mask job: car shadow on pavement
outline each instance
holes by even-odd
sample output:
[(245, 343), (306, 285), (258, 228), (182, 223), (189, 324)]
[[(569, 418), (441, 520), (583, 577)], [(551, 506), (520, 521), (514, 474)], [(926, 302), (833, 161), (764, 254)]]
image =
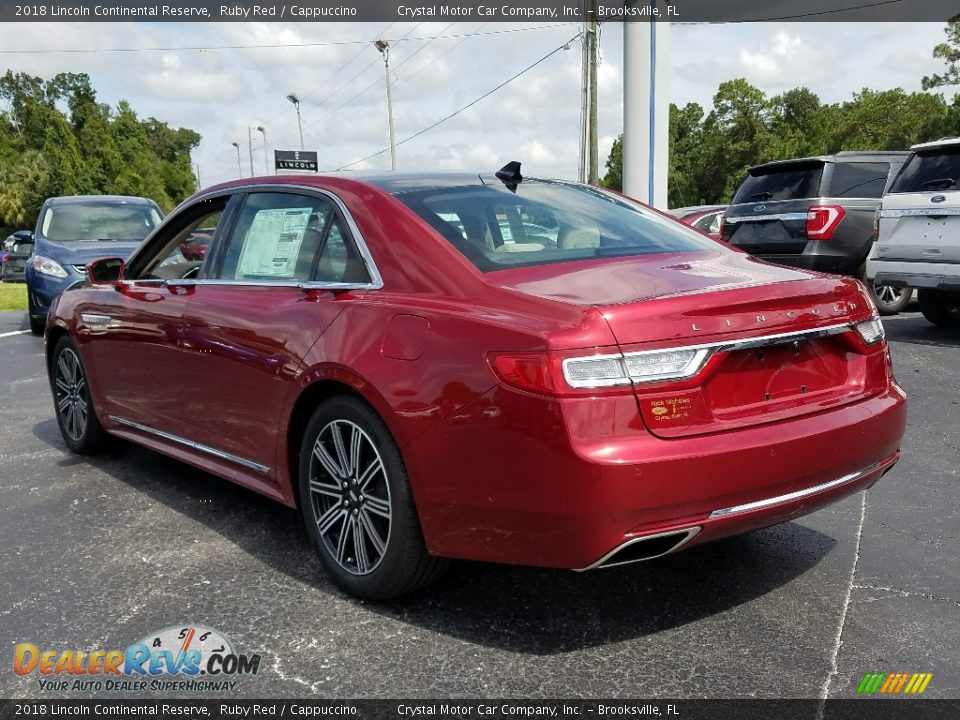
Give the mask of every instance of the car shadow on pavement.
[(948, 348), (955, 347), (960, 347), (960, 329), (947, 329), (934, 326), (920, 315), (913, 317), (899, 317), (887, 320), (884, 325), (888, 341)]
[[(836, 545), (833, 538), (799, 524), (787, 523), (649, 562), (584, 573), (461, 561), (454, 562), (446, 576), (436, 585), (390, 603), (354, 602), (381, 616), (469, 642), (524, 654), (549, 655), (639, 638), (715, 615), (768, 594), (814, 567)], [(112, 454), (93, 457), (66, 456), (58, 463), (63, 468), (87, 463), (190, 520), (204, 524), (258, 561), (304, 584), (297, 592), (333, 594), (346, 599), (327, 579), (303, 528), (299, 513), (247, 490), (159, 454), (120, 441)], [(54, 420), (35, 424), (34, 435), (47, 444), (64, 448)]]

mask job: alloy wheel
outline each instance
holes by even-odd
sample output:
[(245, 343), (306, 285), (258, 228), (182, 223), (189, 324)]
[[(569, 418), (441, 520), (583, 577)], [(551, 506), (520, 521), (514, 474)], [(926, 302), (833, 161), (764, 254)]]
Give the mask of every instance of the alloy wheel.
[(392, 514), (390, 490), (384, 463), (373, 441), (363, 429), (351, 421), (342, 419), (330, 422), (321, 430), (314, 445), (310, 463), (309, 486), (313, 514), (324, 548), (340, 567), (354, 575), (366, 575), (376, 569), (383, 559), (390, 537)]
[(907, 290), (903, 288), (896, 288), (889, 285), (884, 285), (875, 283), (873, 287), (875, 295), (879, 300), (885, 304), (892, 304), (899, 301)]
[(70, 438), (79, 442), (83, 437), (87, 427), (89, 414), (85, 377), (78, 357), (72, 349), (66, 347), (57, 357), (55, 376), (55, 389), (57, 410), (63, 421), (63, 428)]

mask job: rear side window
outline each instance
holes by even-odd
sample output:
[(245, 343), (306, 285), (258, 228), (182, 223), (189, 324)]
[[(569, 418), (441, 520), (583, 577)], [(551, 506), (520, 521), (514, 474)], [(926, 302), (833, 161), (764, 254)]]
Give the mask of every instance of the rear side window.
[(818, 196), (824, 162), (810, 164), (792, 164), (775, 168), (761, 168), (750, 171), (732, 200), (734, 204), (775, 200), (807, 199)]
[(889, 193), (910, 193), (957, 189), (960, 178), (960, 147), (955, 146), (927, 151), (918, 152), (910, 156), (891, 186)]
[(848, 162), (838, 162), (833, 165), (830, 186), (826, 195), (833, 198), (878, 198), (882, 197), (890, 166), (886, 163)]
[(396, 191), (395, 196), (422, 218), (462, 254), (482, 271), (587, 259), (701, 251), (716, 248), (710, 241), (675, 221), (663, 217), (632, 202), (601, 190), (540, 181), (522, 183), (512, 191), (494, 179), (483, 184)]

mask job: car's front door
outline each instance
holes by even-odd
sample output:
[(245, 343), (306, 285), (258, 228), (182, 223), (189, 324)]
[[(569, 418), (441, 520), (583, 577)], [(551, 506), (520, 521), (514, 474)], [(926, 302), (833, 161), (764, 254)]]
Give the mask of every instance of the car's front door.
[(78, 312), (78, 335), (95, 338), (87, 347), (105, 412), (111, 422), (148, 431), (182, 436), (189, 428), (183, 417), (183, 397), (179, 391), (182, 369), (182, 325), (184, 312), (193, 293), (200, 263), (187, 261), (178, 250), (182, 237), (199, 224), (215, 225), (223, 216), (229, 196), (204, 202), (171, 218), (138, 254), (123, 281), (113, 287), (103, 287), (94, 308)]
[(200, 280), (190, 296), (184, 320), (183, 343), (186, 370), (183, 375), (186, 415), (194, 420), (191, 438), (270, 478), (274, 476), (284, 401), (307, 353), (348, 302), (370, 284), (370, 276), (349, 231), (344, 210), (333, 197), (320, 193), (263, 190), (251, 191), (238, 208), (236, 221), (228, 237), (219, 238), (210, 252), (211, 273)]

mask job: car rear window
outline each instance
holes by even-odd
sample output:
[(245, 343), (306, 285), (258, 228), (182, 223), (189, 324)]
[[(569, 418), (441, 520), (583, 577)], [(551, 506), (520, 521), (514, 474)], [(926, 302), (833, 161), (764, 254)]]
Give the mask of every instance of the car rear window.
[(960, 180), (960, 146), (951, 146), (917, 152), (910, 156), (888, 191), (894, 193), (909, 193), (956, 189)]
[(393, 194), (422, 218), (483, 272), (574, 260), (702, 251), (717, 245), (682, 225), (617, 195), (593, 188), (540, 181), (526, 181), (512, 191), (495, 179), (485, 184), (397, 190)]
[(792, 164), (770, 168), (757, 168), (751, 169), (732, 200), (734, 204), (775, 200), (803, 199), (819, 196), (819, 188), (824, 162), (816, 162), (807, 164)]
[(878, 198), (882, 197), (890, 167), (889, 163), (847, 162), (838, 162), (833, 165), (829, 189), (826, 194), (833, 198)]

